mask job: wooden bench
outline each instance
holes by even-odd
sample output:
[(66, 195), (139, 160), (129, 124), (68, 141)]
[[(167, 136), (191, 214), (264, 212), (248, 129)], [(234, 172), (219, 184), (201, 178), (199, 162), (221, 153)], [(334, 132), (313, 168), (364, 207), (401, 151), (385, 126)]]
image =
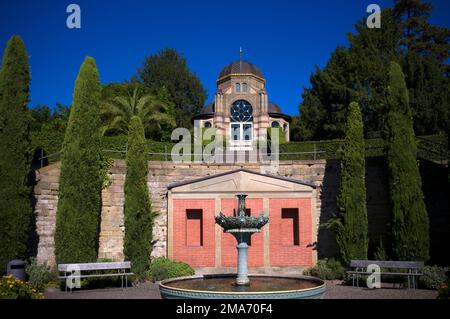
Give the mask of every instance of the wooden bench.
[(388, 261), (366, 260), (351, 260), (350, 266), (353, 270), (346, 272), (352, 276), (352, 283), (354, 287), (356, 278), (356, 284), (359, 288), (359, 276), (370, 275), (374, 272), (367, 272), (367, 267), (374, 264), (379, 266), (380, 268), (397, 269), (403, 269), (408, 271), (406, 272), (399, 272), (381, 271), (379, 275), (399, 276), (403, 276), (407, 277), (408, 281), (408, 288), (417, 288), (417, 278), (423, 274), (419, 271), (424, 267), (424, 262), (420, 261)]
[[(65, 289), (67, 293), (67, 278), (73, 278), (71, 279), (80, 278), (104, 277), (121, 276), (121, 286), (123, 290), (124, 277), (125, 277), (126, 287), (128, 286), (128, 282), (127, 277), (134, 274), (130, 271), (127, 272), (127, 270), (131, 269), (131, 261), (125, 261), (123, 262), (110, 262), (88, 263), (58, 264), (58, 272), (62, 273), (63, 271), (64, 275), (57, 278), (61, 280), (66, 280)], [(98, 270), (102, 271), (111, 270), (116, 270), (118, 271), (113, 273), (97, 274), (82, 274), (82, 272), (96, 271)], [(78, 275), (75, 271), (79, 270)], [(72, 291), (72, 288), (69, 289)]]

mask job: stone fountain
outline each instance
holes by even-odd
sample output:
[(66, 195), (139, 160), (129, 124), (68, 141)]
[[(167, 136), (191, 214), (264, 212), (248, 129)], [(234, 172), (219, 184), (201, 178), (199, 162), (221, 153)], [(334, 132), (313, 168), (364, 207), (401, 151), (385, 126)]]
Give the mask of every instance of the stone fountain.
[(238, 261), (237, 265), (237, 275), (229, 274), (219, 274), (183, 277), (164, 280), (159, 285), (162, 298), (191, 299), (221, 299), (228, 298), (251, 299), (292, 299), (321, 298), (325, 291), (325, 284), (321, 279), (305, 276), (248, 275), (248, 249), (251, 236), (255, 233), (260, 232), (262, 227), (268, 223), (269, 218), (262, 213), (258, 217), (246, 215), (245, 201), (247, 194), (238, 194), (238, 210), (236, 216), (226, 216), (220, 212), (215, 218), (217, 224), (223, 228), (224, 232), (232, 234), (237, 240)]
[(248, 247), (251, 236), (255, 233), (260, 232), (262, 227), (270, 220), (262, 212), (258, 217), (246, 216), (245, 200), (247, 196), (246, 194), (238, 194), (238, 212), (236, 216), (231, 216), (227, 217), (220, 212), (218, 216), (215, 217), (216, 223), (224, 229), (224, 232), (232, 234), (237, 239), (238, 261), (237, 260), (238, 268), (238, 272), (236, 280), (236, 285), (248, 285), (250, 281), (248, 275)]

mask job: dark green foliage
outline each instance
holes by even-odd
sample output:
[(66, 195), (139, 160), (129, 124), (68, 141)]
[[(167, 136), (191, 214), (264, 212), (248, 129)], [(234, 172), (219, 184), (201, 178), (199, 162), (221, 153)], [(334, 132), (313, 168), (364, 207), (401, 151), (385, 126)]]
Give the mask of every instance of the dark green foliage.
[(344, 138), (347, 107), (353, 101), (359, 102), (362, 111), (365, 133), (380, 130), (380, 117), (383, 111), (385, 92), (387, 85), (387, 70), (390, 60), (397, 55), (398, 33), (390, 10), (385, 10), (382, 14), (383, 27), (379, 29), (367, 29), (365, 18), (355, 25), (356, 34), (348, 33), (349, 49), (339, 45), (331, 56), (323, 70), (317, 68), (310, 78), (311, 87), (306, 89), (302, 95), (302, 103), (299, 108), (300, 116), (300, 129), (299, 136), (300, 140)]
[(340, 191), (337, 198), (338, 216), (338, 226), (336, 230), (336, 239), (341, 260), (344, 264), (348, 264), (353, 259), (367, 259), (368, 241), (368, 221), (366, 203), (365, 170), (365, 150), (363, 132), (363, 126), (360, 109), (358, 103), (352, 102), (349, 107), (345, 136), (342, 151), (341, 164)]
[[(317, 153), (315, 159), (339, 159), (342, 155), (340, 151), (343, 145), (344, 141), (343, 139), (337, 139), (333, 140), (310, 141), (296, 142), (292, 142), (280, 145), (280, 153), (281, 151), (280, 159), (290, 160), (295, 159), (314, 159), (314, 149)], [(365, 153), (366, 157), (371, 157), (382, 156), (384, 143), (381, 138), (377, 138), (373, 139), (365, 139), (365, 146), (366, 150)], [(283, 153), (301, 153), (299, 154), (288, 154), (284, 155)]]
[(3, 58), (0, 73), (0, 147), (1, 151), (0, 162), (0, 271), (5, 270), (7, 261), (17, 258), (25, 258), (27, 251), (27, 242), (32, 214), (29, 199), (28, 175), (30, 163), (30, 141), (29, 132), (30, 118), (28, 108), (30, 73), (28, 62), (28, 56), (22, 39), (18, 36), (13, 36), (8, 42)]
[(149, 194), (147, 185), (148, 165), (146, 154), (147, 150), (143, 126), (139, 117), (133, 116), (130, 124), (128, 136), (127, 173), (124, 187), (125, 199), (124, 211), (125, 223), (124, 253), (126, 259), (131, 261), (132, 265), (132, 271), (140, 278), (145, 277), (147, 271), (150, 263), (151, 244), (152, 236), (152, 227), (153, 219)]
[(401, 43), (409, 49), (416, 50), (420, 50), (424, 47), (422, 41), (424, 28), (428, 25), (427, 21), (431, 14), (432, 5), (428, 3), (424, 3), (420, 0), (395, 0), (394, 15), (403, 34)]
[(94, 59), (87, 56), (80, 69), (75, 85), (72, 105), (61, 154), (61, 168), (58, 206), (56, 219), (55, 246), (56, 259), (58, 263), (85, 262), (96, 262), (98, 242), (99, 223), (101, 208), (101, 194), (102, 182), (101, 170), (102, 166), (99, 104), (100, 92), (99, 76)]
[(417, 134), (435, 134), (446, 130), (449, 122), (448, 117), (450, 90), (448, 77), (449, 65), (444, 63), (448, 60), (450, 46), (449, 42), (450, 30), (444, 27), (432, 26), (428, 21), (431, 14), (431, 6), (419, 0), (398, 0), (393, 9), (389, 8), (382, 11), (382, 29), (367, 29), (365, 18), (355, 25), (356, 32), (348, 35), (348, 47), (338, 46), (323, 69), (317, 69), (311, 76), (311, 86), (305, 89), (302, 95), (302, 103), (299, 108), (301, 122), (296, 125), (295, 139), (308, 140), (343, 138), (344, 134), (346, 106), (352, 101), (358, 102), (361, 108), (366, 136), (383, 129), (383, 119), (386, 112), (386, 99), (390, 61), (395, 60), (400, 62), (405, 71), (406, 83), (409, 91), (415, 129)]
[(50, 267), (45, 263), (41, 264), (37, 262), (35, 258), (32, 258), (29, 264), (24, 268), (28, 278), (27, 281), (35, 288), (40, 292), (44, 292), (46, 285), (52, 281), (57, 280), (57, 273), (53, 272)]
[(332, 258), (330, 259), (319, 260), (315, 266), (304, 271), (304, 275), (317, 277), (324, 280), (328, 280), (343, 279), (345, 275), (345, 269), (340, 262)]
[(121, 84), (113, 83), (103, 87), (101, 104), (102, 122), (103, 126), (102, 130), (104, 135), (115, 135), (127, 133), (132, 117), (136, 115), (141, 119), (147, 136), (160, 140), (164, 137), (170, 136), (171, 130), (176, 127), (175, 118), (175, 112), (173, 104), (168, 99), (168, 92), (163, 88), (159, 89), (155, 94), (150, 93), (150, 89), (139, 83), (135, 83), (131, 84), (127, 83)]
[(46, 134), (48, 133), (51, 134), (57, 132), (64, 134), (67, 126), (67, 123), (70, 112), (70, 107), (71, 106), (67, 107), (57, 102), (57, 110), (52, 110), (46, 105), (40, 106), (30, 109), (32, 119), (31, 130), (33, 132), (42, 132)]
[(299, 116), (292, 116), (292, 121), (289, 126), (290, 141), (298, 141), (302, 140), (301, 135), (301, 133), (305, 131), (302, 127), (301, 128), (302, 123)]
[(444, 285), (446, 282), (447, 278), (448, 277), (444, 274), (450, 269), (446, 267), (430, 266), (425, 266), (421, 271), (423, 275), (420, 278), (420, 284), (423, 288), (430, 289), (437, 289)]
[(381, 238), (378, 246), (373, 253), (373, 259), (376, 260), (384, 261), (389, 260), (388, 256), (387, 255), (385, 247)]
[(173, 48), (168, 48), (148, 57), (147, 57), (142, 67), (138, 70), (138, 74), (143, 83), (154, 92), (163, 87), (167, 88), (171, 101), (175, 102), (176, 114), (176, 120), (179, 127), (191, 128), (193, 125), (192, 120), (192, 116), (198, 112), (202, 108), (207, 97), (206, 91), (197, 76), (188, 69), (186, 59)]
[(429, 256), (429, 222), (421, 186), (421, 180), (417, 160), (417, 147), (414, 135), (411, 111), (409, 107), (408, 93), (401, 67), (393, 61), (390, 68), (390, 83), (388, 91), (388, 110), (385, 133), (386, 145), (385, 151), (388, 167), (390, 196), (392, 203), (392, 220), (391, 224), (392, 234), (392, 248), (393, 258), (397, 260), (427, 260)]
[(424, 2), (420, 0), (396, 0), (394, 8), (394, 15), (402, 34), (401, 44), (408, 49), (408, 51), (413, 52), (430, 57), (440, 63), (444, 62), (448, 59), (450, 52), (450, 45), (448, 41), (450, 34), (449, 28), (430, 25), (428, 21), (432, 12), (432, 4), (428, 2)]
[(415, 133), (419, 135), (430, 133), (444, 132), (447, 125), (450, 107), (450, 94), (449, 85), (450, 83), (438, 61), (430, 57), (424, 57), (416, 53), (412, 52), (404, 57), (402, 61), (407, 87), (409, 91), (410, 105), (412, 112)]
[(186, 263), (173, 261), (164, 257), (160, 257), (155, 259), (151, 262), (150, 267), (148, 273), (148, 277), (153, 281), (159, 281), (164, 279), (177, 277), (190, 276), (195, 274), (194, 270)]

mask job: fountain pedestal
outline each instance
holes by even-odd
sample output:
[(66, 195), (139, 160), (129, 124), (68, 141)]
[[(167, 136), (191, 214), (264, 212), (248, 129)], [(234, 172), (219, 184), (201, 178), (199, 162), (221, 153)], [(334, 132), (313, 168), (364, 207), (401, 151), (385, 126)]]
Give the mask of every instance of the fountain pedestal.
[(236, 245), (238, 255), (237, 266), (238, 264), (237, 271), (236, 285), (249, 285), (250, 281), (248, 275), (248, 249), (251, 235), (255, 233), (260, 232), (260, 230), (256, 228), (242, 228), (238, 229), (231, 229), (224, 231), (233, 235), (236, 239), (238, 244)]
[(241, 243), (237, 245), (238, 255), (238, 274), (236, 280), (236, 284), (239, 285), (248, 285), (249, 283), (247, 262), (248, 250), (248, 244), (244, 242)]
[(238, 194), (238, 212), (236, 216), (225, 216), (221, 213), (215, 218), (217, 224), (224, 228), (224, 232), (232, 234), (237, 240), (238, 260), (237, 262), (238, 266), (238, 273), (236, 281), (236, 285), (249, 285), (248, 268), (248, 246), (252, 234), (259, 232), (262, 227), (268, 222), (268, 217), (262, 213), (258, 216), (260, 217), (246, 216), (245, 198), (248, 196), (244, 194)]

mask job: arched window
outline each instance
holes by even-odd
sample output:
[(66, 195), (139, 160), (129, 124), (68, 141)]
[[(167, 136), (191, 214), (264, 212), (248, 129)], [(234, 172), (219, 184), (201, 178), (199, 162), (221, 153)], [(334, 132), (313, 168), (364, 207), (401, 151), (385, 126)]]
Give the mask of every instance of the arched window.
[(248, 88), (247, 87), (247, 83), (243, 83), (242, 86), (242, 92), (247, 92)]
[(284, 124), (283, 127), (284, 131), (288, 130), (287, 129), (287, 124)]
[(273, 121), (271, 125), (274, 129), (275, 128), (280, 127), (280, 126), (279, 122), (275, 121)]
[(236, 92), (240, 92), (241, 91), (241, 87), (240, 83), (236, 83), (236, 84), (235, 88)]
[(205, 128), (211, 128), (212, 124), (211, 126), (211, 122), (205, 122), (204, 125)]
[(244, 100), (238, 100), (233, 103), (230, 109), (230, 129), (231, 139), (234, 141), (251, 141), (253, 133), (253, 122), (252, 107), (250, 103)]

